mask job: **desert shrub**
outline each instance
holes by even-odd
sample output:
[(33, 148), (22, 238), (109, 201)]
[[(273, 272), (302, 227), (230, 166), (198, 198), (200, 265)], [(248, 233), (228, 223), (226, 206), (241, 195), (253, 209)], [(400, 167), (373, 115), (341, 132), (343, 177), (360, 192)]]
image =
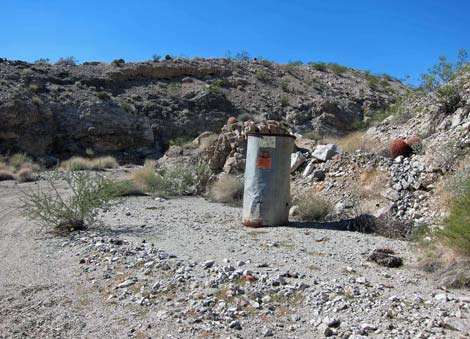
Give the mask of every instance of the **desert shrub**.
[(316, 62), (318, 63), (313, 62), (308, 64), (310, 65), (309, 66), (314, 69), (320, 71), (327, 71), (328, 67), (326, 63), (322, 62)]
[(14, 180), (16, 179), (15, 175), (11, 171), (4, 169), (0, 169), (0, 181)]
[(23, 206), (29, 217), (39, 222), (43, 227), (47, 228), (51, 227), (56, 231), (60, 233), (85, 229), (95, 223), (99, 209), (107, 207), (113, 197), (112, 185), (111, 181), (100, 176), (93, 175), (85, 172), (68, 172), (64, 178), (66, 185), (67, 192), (60, 193), (55, 180), (55, 175), (47, 180), (48, 184), (48, 188), (42, 188), (38, 186), (37, 190), (23, 191), (22, 201)]
[(100, 99), (104, 101), (105, 100), (109, 100), (110, 98), (110, 96), (107, 92), (103, 91), (99, 91), (98, 93), (97, 91), (95, 95)]
[(155, 54), (152, 56), (152, 60), (155, 62), (159, 62), (161, 59), (161, 55)]
[(266, 82), (270, 80), (269, 74), (265, 71), (261, 70), (257, 70), (255, 74), (255, 77), (259, 80), (263, 82)]
[(98, 170), (109, 169), (118, 167), (118, 164), (115, 158), (110, 156), (107, 156), (95, 158), (86, 158), (75, 156), (61, 163), (60, 167), (64, 170), (70, 171), (93, 170)]
[(196, 194), (202, 192), (205, 188), (210, 177), (211, 172), (207, 164), (202, 162), (195, 165), (176, 165), (161, 169), (156, 169), (152, 166), (148, 165), (134, 171), (131, 175), (131, 180), (135, 183), (136, 187), (144, 192), (163, 197), (179, 196)]
[(283, 96), (282, 98), (281, 96), (281, 100), (280, 102), (282, 107), (287, 107), (289, 104), (289, 98), (287, 96)]
[(271, 67), (273, 64), (273, 62), (269, 60), (262, 58), (258, 58), (258, 63), (266, 67)]
[(323, 139), (323, 135), (321, 134), (317, 131), (310, 131), (303, 134), (301, 135), (305, 138), (310, 139), (315, 141), (319, 141)]
[(43, 102), (42, 101), (40, 97), (36, 95), (32, 96), (31, 100), (34, 105), (38, 106), (42, 105)]
[(8, 158), (8, 165), (14, 169), (14, 170), (18, 170), (26, 163), (31, 163), (33, 159), (26, 154), (24, 153), (17, 153)]
[(112, 65), (119, 67), (123, 66), (125, 64), (125, 60), (121, 58), (120, 59), (116, 59), (111, 62)]
[(284, 79), (282, 80), (281, 81), (281, 89), (285, 92), (289, 92), (289, 82), (290, 84), (289, 80), (285, 79)]
[(28, 167), (22, 167), (16, 174), (16, 180), (21, 183), (26, 182), (31, 182), (36, 180), (36, 176), (32, 168)]
[(240, 205), (243, 198), (244, 185), (243, 181), (239, 178), (235, 176), (231, 175), (225, 175), (220, 177), (219, 177), (217, 181), (211, 186), (209, 195), (211, 199), (216, 202), (236, 205)]
[(367, 136), (365, 132), (361, 131), (355, 131), (357, 132), (352, 132), (342, 137), (325, 137), (323, 140), (324, 143), (331, 143), (335, 144), (341, 148), (345, 152), (350, 153), (359, 150), (370, 153), (380, 153), (387, 146), (378, 140), (372, 140)]
[(67, 57), (63, 57), (59, 58), (60, 59), (56, 62), (56, 66), (57, 65), (74, 66), (75, 65), (79, 62), (78, 61), (75, 57), (71, 56)]
[(459, 92), (458, 86), (454, 84), (446, 84), (436, 88), (436, 92), (439, 96), (439, 100), (444, 104), (446, 113), (453, 113), (456, 109), (461, 99)]
[(326, 216), (333, 210), (331, 203), (312, 190), (305, 193), (294, 199), (294, 204), (298, 206), (298, 214), (301, 219), (307, 221), (321, 221), (325, 220)]
[(337, 64), (338, 63), (329, 63), (328, 66), (328, 68), (332, 70), (334, 72), (338, 74), (340, 74), (346, 72), (349, 68), (345, 66)]
[(125, 179), (127, 180), (121, 180), (113, 181), (113, 182), (110, 189), (111, 190), (111, 194), (113, 197), (117, 197), (136, 196), (146, 195), (146, 194), (142, 189), (138, 187), (134, 181)]
[(394, 239), (410, 239), (413, 235), (413, 229), (414, 229), (412, 221), (402, 220), (397, 219), (391, 212), (388, 212), (375, 219), (371, 226), (374, 232), (383, 236)]
[(34, 61), (34, 64), (48, 64), (50, 63), (50, 59), (46, 58), (41, 58), (39, 59)]
[(463, 192), (452, 200), (448, 217), (444, 220), (444, 228), (437, 233), (439, 238), (450, 248), (467, 256), (470, 256), (470, 178), (467, 178), (464, 183), (462, 188)]
[(250, 56), (248, 52), (243, 50), (244, 51), (237, 52), (235, 56), (235, 60), (242, 61), (248, 61), (250, 60)]
[(412, 152), (412, 148), (405, 141), (400, 139), (395, 139), (397, 140), (393, 140), (390, 144), (390, 154), (392, 158), (397, 158), (395, 157), (401, 156), (408, 157)]
[(192, 144), (193, 138), (194, 137), (186, 136), (180, 136), (169, 140), (169, 144), (172, 146), (186, 146)]

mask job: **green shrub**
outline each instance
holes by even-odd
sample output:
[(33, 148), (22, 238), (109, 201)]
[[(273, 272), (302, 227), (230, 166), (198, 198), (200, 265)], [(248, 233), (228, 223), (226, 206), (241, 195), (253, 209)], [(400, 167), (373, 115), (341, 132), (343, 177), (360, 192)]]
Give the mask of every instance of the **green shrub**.
[(345, 66), (335, 63), (329, 63), (328, 66), (328, 68), (332, 70), (334, 72), (338, 74), (340, 74), (346, 72), (349, 68)]
[(110, 97), (108, 93), (104, 91), (100, 91), (95, 94), (99, 99), (104, 100), (102, 101), (109, 100), (110, 98)]
[(282, 98), (281, 96), (281, 100), (280, 102), (282, 107), (287, 107), (289, 104), (289, 98), (287, 96), (283, 96)]
[(299, 217), (303, 220), (308, 221), (323, 221), (328, 214), (332, 211), (332, 207), (330, 203), (315, 192), (311, 190), (312, 191), (308, 191), (295, 199), (293, 203), (299, 207), (298, 212)]
[(327, 71), (328, 68), (326, 63), (322, 62), (314, 63), (316, 62), (312, 62), (308, 64), (310, 65), (309, 66), (314, 69), (320, 71)]
[(26, 154), (24, 153), (17, 153), (13, 155), (8, 159), (8, 165), (15, 169), (15, 170), (19, 170), (25, 163), (31, 163), (33, 159)]
[(211, 172), (207, 164), (201, 162), (195, 165), (176, 165), (163, 169), (156, 170), (153, 166), (147, 165), (133, 172), (130, 179), (135, 185), (139, 189), (144, 192), (163, 197), (169, 197), (196, 194), (204, 191), (211, 174)]
[(170, 146), (186, 146), (190, 144), (192, 144), (192, 142), (194, 138), (189, 136), (181, 136), (174, 138), (169, 141)]
[(470, 178), (466, 178), (463, 184), (463, 192), (454, 198), (451, 202), (449, 214), (444, 223), (444, 228), (437, 233), (439, 238), (450, 248), (467, 256), (470, 256)]
[(117, 59), (113, 60), (111, 64), (115, 66), (120, 67), (124, 65), (125, 64), (125, 60), (121, 58), (122, 59)]
[(257, 70), (255, 74), (255, 77), (259, 80), (263, 82), (266, 82), (270, 80), (269, 74), (265, 71), (261, 70)]
[(57, 65), (72, 66), (76, 65), (78, 62), (78, 61), (75, 57), (71, 56), (67, 57), (63, 57), (59, 58), (59, 59), (56, 63)]
[(48, 179), (48, 187), (42, 189), (40, 185), (36, 190), (24, 191), (22, 198), (23, 207), (29, 216), (31, 218), (38, 221), (43, 227), (47, 228), (51, 227), (56, 231), (60, 233), (85, 229), (94, 224), (99, 210), (108, 206), (113, 197), (112, 182), (102, 177), (83, 172), (78, 173), (74, 172), (66, 173), (64, 178), (67, 191), (63, 193), (60, 193), (55, 181), (55, 175)]
[(284, 92), (288, 93), (289, 91), (289, 82), (290, 84), (289, 80), (285, 79), (282, 79), (281, 82), (281, 87)]
[(445, 109), (446, 113), (453, 113), (456, 109), (461, 99), (461, 97), (459, 93), (458, 86), (454, 84), (444, 84), (446, 85), (439, 86), (436, 90), (436, 92), (439, 96), (440, 101), (445, 105)]
[(427, 73), (421, 74), (421, 83), (420, 87), (427, 91), (431, 91), (435, 90), (440, 86), (444, 85), (457, 76), (463, 72), (467, 71), (470, 67), (468, 60), (469, 58), (468, 53), (466, 49), (459, 49), (457, 56), (458, 61), (454, 63), (448, 61), (446, 56), (439, 56), (439, 63), (428, 69)]

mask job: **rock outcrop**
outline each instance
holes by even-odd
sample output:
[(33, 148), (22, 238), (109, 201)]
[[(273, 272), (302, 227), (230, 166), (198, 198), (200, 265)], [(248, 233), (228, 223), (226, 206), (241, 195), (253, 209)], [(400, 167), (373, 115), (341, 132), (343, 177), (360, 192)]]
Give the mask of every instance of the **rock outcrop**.
[(341, 133), (350, 128), (354, 122), (363, 120), (365, 112), (387, 107), (405, 87), (397, 81), (376, 77), (377, 82), (371, 83), (369, 74), (350, 69), (338, 71), (328, 68), (317, 69), (309, 65), (278, 65), (265, 61), (238, 61), (227, 59), (170, 59), (158, 62), (125, 63), (120, 61), (111, 63), (88, 62), (78, 65), (64, 62), (55, 64), (0, 60), (0, 152), (23, 151), (36, 156), (49, 155), (65, 157), (91, 149), (97, 153), (114, 153), (128, 157), (160, 156), (173, 138), (194, 137), (205, 131), (219, 132), (229, 116), (236, 116), (241, 122), (250, 119), (259, 121), (272, 119), (286, 121), (295, 132), (311, 131)]

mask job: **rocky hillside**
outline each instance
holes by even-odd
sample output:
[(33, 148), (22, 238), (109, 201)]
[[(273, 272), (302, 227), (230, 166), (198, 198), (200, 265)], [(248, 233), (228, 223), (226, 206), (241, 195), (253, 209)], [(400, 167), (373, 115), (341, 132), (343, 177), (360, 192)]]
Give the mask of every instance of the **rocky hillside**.
[(51, 155), (62, 158), (92, 150), (95, 154), (112, 153), (122, 158), (159, 157), (172, 139), (180, 137), (194, 137), (205, 131), (219, 131), (229, 116), (236, 116), (240, 119), (264, 119), (285, 120), (297, 133), (313, 130), (323, 133), (341, 133), (361, 123), (367, 114), (386, 109), (406, 87), (389, 77), (379, 77), (333, 64), (279, 65), (266, 61), (238, 61), (227, 59), (174, 59), (155, 62), (127, 63), (121, 60), (110, 63), (89, 62), (78, 65), (65, 61), (54, 64), (44, 63), (30, 63), (0, 59), (0, 153), (22, 151), (37, 156)]

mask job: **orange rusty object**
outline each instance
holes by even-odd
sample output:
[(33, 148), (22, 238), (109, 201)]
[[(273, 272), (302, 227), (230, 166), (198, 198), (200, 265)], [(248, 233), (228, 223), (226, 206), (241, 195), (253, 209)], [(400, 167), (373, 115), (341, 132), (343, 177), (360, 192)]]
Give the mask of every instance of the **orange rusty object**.
[(257, 279), (254, 276), (250, 275), (245, 275), (241, 278), (245, 281), (248, 282), (253, 282)]
[(391, 156), (393, 159), (399, 156), (401, 156), (408, 157), (412, 152), (410, 145), (403, 140), (401, 139), (396, 139), (398, 140), (393, 140), (390, 145), (390, 150)]
[(234, 124), (238, 122), (237, 118), (236, 118), (232, 116), (228, 118), (227, 123), (227, 124), (231, 125), (229, 124)]
[(265, 226), (263, 225), (262, 225), (261, 221), (257, 220), (245, 220), (241, 222), (244, 226), (248, 227), (257, 228)]

